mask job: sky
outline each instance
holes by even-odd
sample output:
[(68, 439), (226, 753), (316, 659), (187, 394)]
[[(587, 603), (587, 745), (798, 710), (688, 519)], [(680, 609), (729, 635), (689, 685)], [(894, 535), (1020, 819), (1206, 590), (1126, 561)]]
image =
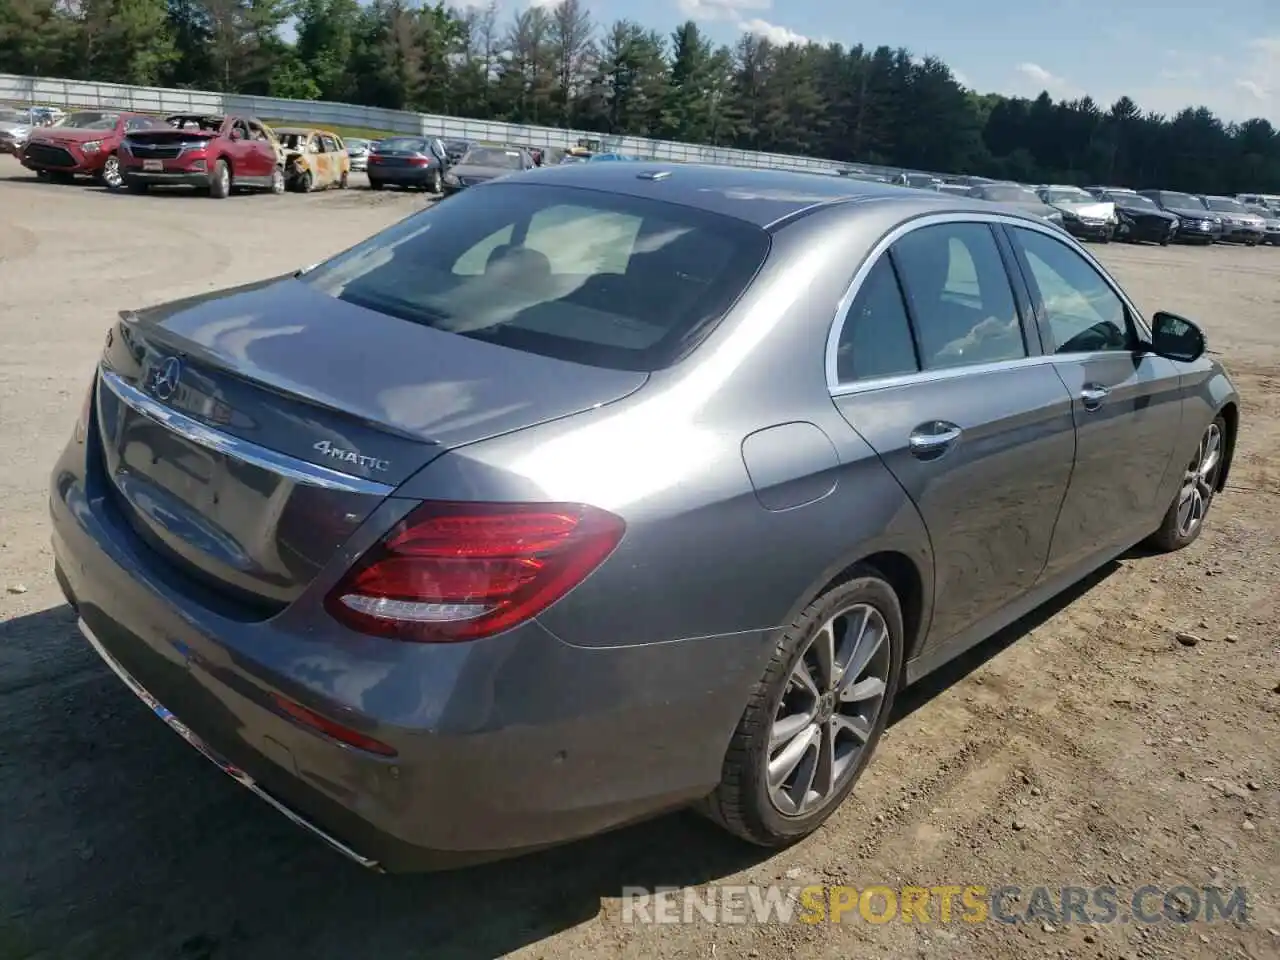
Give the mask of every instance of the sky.
[[(1205, 105), (1227, 121), (1263, 117), (1280, 127), (1280, 0), (906, 0), (588, 0), (587, 5), (598, 24), (624, 17), (667, 32), (684, 19), (693, 19), (717, 42), (732, 43), (747, 30), (777, 41), (801, 40), (909, 48), (917, 56), (935, 55), (945, 61), (963, 84), (979, 91), (1033, 97), (1046, 89), (1056, 100), (1088, 95), (1105, 106), (1127, 93), (1143, 109), (1171, 115), (1187, 105)], [(507, 10), (528, 2), (553, 7), (555, 0), (501, 0)]]

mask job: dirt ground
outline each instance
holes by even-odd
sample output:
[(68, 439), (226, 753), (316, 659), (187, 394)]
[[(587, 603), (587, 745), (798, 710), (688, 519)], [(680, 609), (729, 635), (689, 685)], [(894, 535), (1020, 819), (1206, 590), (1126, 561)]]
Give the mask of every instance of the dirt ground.
[[(1204, 537), (1177, 556), (1128, 556), (903, 697), (896, 720), (851, 800), (817, 836), (772, 857), (742, 848), (693, 815), (679, 815), (518, 861), (453, 874), (382, 878), (350, 866), (214, 770), (136, 702), (79, 637), (50, 572), (45, 503), (47, 471), (70, 431), (105, 330), (117, 310), (277, 274), (314, 261), (421, 207), (422, 197), (356, 190), (305, 197), (114, 196), (94, 188), (41, 185), (0, 156), (0, 658), (0, 958), (327, 960), (518, 956), (526, 958), (841, 958), (870, 956), (1007, 960), (1027, 958), (1274, 958), (1280, 955), (1280, 266), (1280, 249), (1095, 247), (1145, 309), (1168, 308), (1201, 319), (1243, 396), (1243, 429), (1229, 488), (1216, 502)], [(1251, 922), (1123, 924), (885, 922), (643, 925), (623, 922), (622, 887), (776, 884), (1055, 886), (1246, 886)]]

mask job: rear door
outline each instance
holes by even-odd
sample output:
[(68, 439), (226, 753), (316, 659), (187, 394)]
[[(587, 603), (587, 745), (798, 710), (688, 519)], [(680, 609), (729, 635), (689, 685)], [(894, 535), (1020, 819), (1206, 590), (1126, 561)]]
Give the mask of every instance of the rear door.
[(1057, 526), (1046, 578), (1085, 562), (1094, 554), (1135, 542), (1154, 530), (1166, 508), (1160, 488), (1170, 468), (1182, 413), (1178, 369), (1173, 362), (1145, 351), (1139, 345), (1150, 337), (1139, 326), (1136, 314), (1104, 273), (1070, 242), (1039, 229), (1008, 227), (1032, 295), (1041, 333), (1055, 369), (1070, 392), (1077, 433), (1076, 467)]
[(916, 505), (929, 531), (935, 558), (935, 604), (929, 646), (945, 642), (1017, 598), (1036, 581), (1048, 557), (1055, 520), (1072, 472), (1075, 442), (1070, 395), (1041, 351), (1033, 328), (1016, 303), (1007, 260), (990, 222), (939, 222), (924, 221), (901, 238), (871, 266), (846, 316), (828, 372), (838, 410), (878, 453)]

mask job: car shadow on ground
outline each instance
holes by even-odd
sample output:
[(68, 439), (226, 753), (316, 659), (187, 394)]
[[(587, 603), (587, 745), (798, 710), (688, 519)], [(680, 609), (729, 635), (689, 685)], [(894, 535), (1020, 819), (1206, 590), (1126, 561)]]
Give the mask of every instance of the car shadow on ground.
[[(379, 876), (348, 863), (223, 777), (150, 714), (117, 680), (79, 637), (70, 607), (62, 606), (0, 623), (0, 744), (16, 745), (6, 763), (0, 749), (0, 806), (16, 829), (0, 832), (0, 940), (26, 945), (16, 956), (38, 955), (221, 960), (304, 956), (311, 960), (360, 957), (492, 959), (588, 921), (600, 914), (602, 898), (619, 897), (624, 887), (690, 886), (721, 879), (768, 859), (769, 852), (737, 842), (694, 814), (680, 813), (524, 858), (439, 875)], [(1117, 567), (1113, 563), (1041, 609), (934, 673), (900, 697), (894, 721), (909, 715), (1094, 586)]]

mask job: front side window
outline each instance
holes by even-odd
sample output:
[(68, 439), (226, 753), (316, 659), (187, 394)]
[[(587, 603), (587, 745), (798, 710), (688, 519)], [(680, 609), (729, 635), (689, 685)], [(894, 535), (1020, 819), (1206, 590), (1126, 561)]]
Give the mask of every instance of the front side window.
[(1039, 232), (1020, 228), (1011, 228), (1020, 242), (1032, 275), (1029, 279), (1037, 289), (1054, 352), (1060, 354), (1131, 349), (1132, 342), (1127, 310), (1122, 300), (1092, 265), (1063, 242)]
[(596, 366), (651, 371), (673, 362), (719, 320), (749, 284), (769, 251), (769, 235), (745, 221), (658, 201), (542, 184), (520, 185), (499, 182), (466, 192), (393, 226), (299, 278), (330, 296), (412, 322), (526, 351)]
[(918, 370), (910, 323), (891, 258), (885, 254), (879, 258), (863, 281), (845, 319), (837, 346), (837, 380), (842, 383), (913, 373)]
[(894, 245), (893, 253), (916, 327), (921, 364), (926, 370), (1018, 359), (1028, 355), (1008, 275), (991, 229), (983, 223), (956, 223), (925, 227), (909, 233)]

